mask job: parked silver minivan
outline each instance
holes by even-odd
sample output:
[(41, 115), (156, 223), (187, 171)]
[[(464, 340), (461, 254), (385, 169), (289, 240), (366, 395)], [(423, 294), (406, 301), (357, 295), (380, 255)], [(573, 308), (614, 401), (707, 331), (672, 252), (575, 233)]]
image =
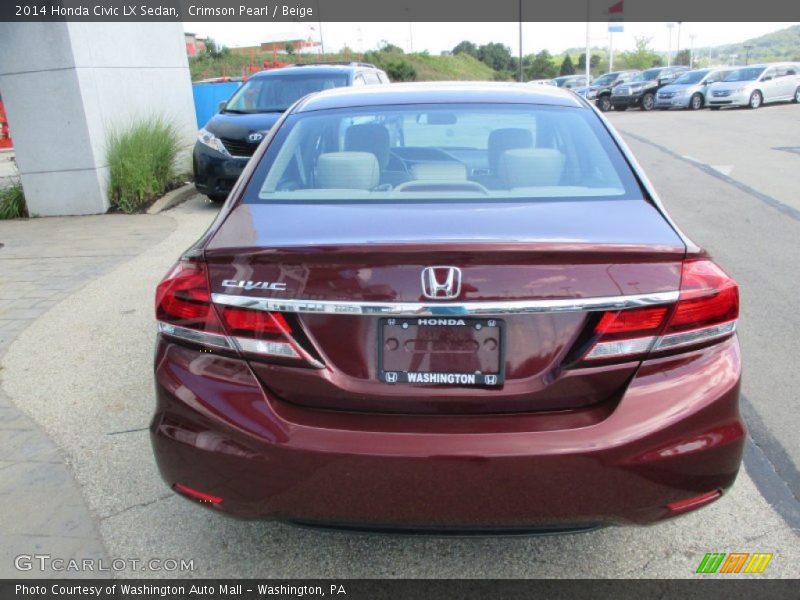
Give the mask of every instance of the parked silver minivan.
[(728, 106), (748, 106), (754, 109), (765, 103), (788, 101), (800, 102), (800, 64), (792, 62), (753, 65), (739, 68), (731, 72), (720, 81), (710, 86), (708, 104), (711, 109), (717, 109)]
[(710, 85), (719, 81), (729, 73), (736, 69), (734, 66), (729, 68), (712, 68), (692, 70), (682, 74), (670, 84), (661, 88), (658, 92), (656, 98), (656, 107), (661, 110), (666, 110), (672, 108), (679, 108), (697, 110), (704, 107), (707, 103), (707, 93)]

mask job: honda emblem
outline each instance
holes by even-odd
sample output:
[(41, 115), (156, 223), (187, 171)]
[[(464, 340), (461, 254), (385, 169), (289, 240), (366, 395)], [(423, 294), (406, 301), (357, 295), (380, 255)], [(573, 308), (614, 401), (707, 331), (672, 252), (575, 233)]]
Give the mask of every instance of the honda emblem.
[(427, 267), (422, 270), (421, 277), (422, 293), (426, 298), (435, 299), (450, 299), (459, 297), (461, 286), (461, 271), (457, 267), (447, 266), (436, 266), (434, 267)]

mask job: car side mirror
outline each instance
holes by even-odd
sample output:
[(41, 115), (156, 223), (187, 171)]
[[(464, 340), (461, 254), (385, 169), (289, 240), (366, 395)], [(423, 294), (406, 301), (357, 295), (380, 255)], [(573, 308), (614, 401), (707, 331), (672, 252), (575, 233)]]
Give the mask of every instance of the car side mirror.
[(225, 101), (220, 101), (218, 105), (218, 109), (221, 113), (226, 108), (227, 104), (227, 102)]

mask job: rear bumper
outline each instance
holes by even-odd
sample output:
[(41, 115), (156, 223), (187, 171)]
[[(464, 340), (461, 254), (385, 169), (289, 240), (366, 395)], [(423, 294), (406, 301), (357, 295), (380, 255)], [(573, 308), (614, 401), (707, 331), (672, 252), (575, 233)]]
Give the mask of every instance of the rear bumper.
[(618, 403), (597, 419), (584, 410), (553, 413), (456, 417), (356, 414), (308, 409), (286, 404), (266, 394), (243, 361), (219, 357), (160, 340), (156, 358), (157, 409), (151, 426), (152, 441), (161, 475), (170, 487), (177, 483), (223, 498), (214, 508), (236, 516), (372, 529), (458, 530), (498, 532), (584, 528), (607, 524), (648, 523), (670, 516), (667, 504), (732, 486), (741, 462), (746, 429), (738, 411), (740, 359), (736, 338), (680, 357), (645, 362)]
[(200, 193), (211, 196), (225, 196), (229, 193), (248, 162), (248, 158), (227, 156), (212, 149), (196, 141), (193, 153), (193, 170), (195, 186)]

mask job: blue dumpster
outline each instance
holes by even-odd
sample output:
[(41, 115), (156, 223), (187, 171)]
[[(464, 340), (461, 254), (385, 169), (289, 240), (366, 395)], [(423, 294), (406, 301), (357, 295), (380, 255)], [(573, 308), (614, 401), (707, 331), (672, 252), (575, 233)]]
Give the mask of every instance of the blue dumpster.
[(240, 81), (230, 81), (226, 82), (201, 82), (192, 84), (196, 116), (198, 127), (202, 127), (207, 123), (209, 119), (219, 111), (219, 103), (222, 101), (227, 101), (243, 82)]

